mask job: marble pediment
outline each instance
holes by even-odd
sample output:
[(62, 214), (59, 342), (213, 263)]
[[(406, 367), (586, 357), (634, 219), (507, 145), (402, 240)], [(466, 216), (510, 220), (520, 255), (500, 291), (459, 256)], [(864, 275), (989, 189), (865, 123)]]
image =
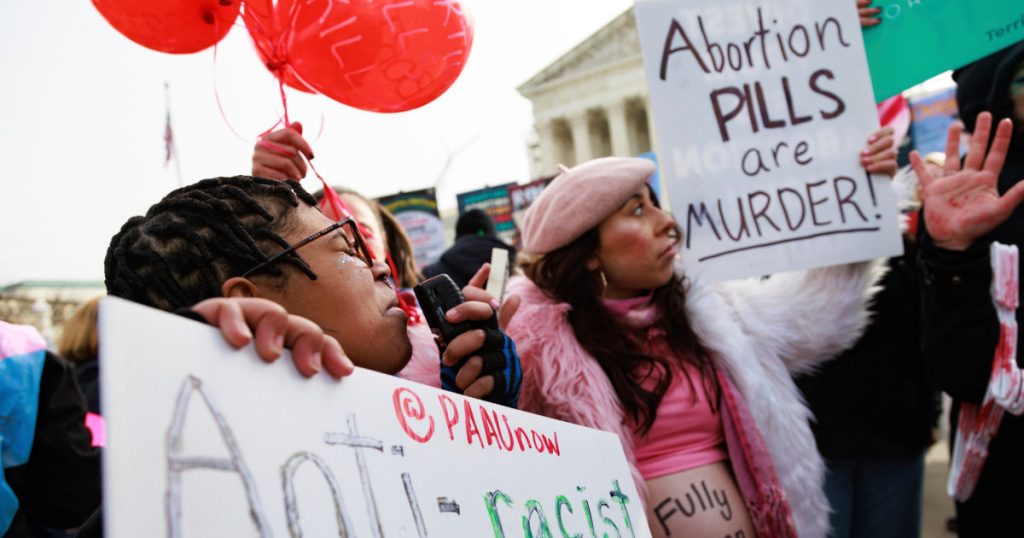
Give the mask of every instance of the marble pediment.
[(529, 97), (560, 82), (581, 78), (617, 62), (640, 57), (641, 53), (634, 11), (630, 8), (561, 57), (535, 75), (519, 87), (518, 91), (524, 96)]

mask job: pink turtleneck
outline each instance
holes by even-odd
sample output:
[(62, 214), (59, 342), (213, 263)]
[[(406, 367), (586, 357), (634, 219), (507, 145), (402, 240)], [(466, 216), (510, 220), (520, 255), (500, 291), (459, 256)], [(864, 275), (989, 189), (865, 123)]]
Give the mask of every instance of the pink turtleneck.
[[(728, 459), (721, 417), (712, 406), (708, 395), (707, 382), (697, 368), (677, 360), (672, 382), (658, 407), (653, 425), (646, 435), (633, 434), (637, 466), (644, 479), (656, 478)], [(625, 325), (641, 329), (652, 326), (658, 314), (655, 307), (650, 304), (651, 295), (618, 300), (604, 299), (604, 306)], [(665, 356), (672, 354), (661, 331), (651, 330), (647, 346), (648, 352)], [(645, 389), (652, 389), (658, 380), (651, 376), (640, 382)]]

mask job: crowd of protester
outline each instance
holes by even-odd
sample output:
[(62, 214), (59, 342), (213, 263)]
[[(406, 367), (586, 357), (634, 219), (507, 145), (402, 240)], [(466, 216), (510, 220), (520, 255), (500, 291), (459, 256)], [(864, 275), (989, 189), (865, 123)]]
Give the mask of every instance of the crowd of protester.
[[(619, 435), (654, 536), (718, 536), (739, 530), (745, 537), (920, 536), (924, 454), (936, 440), (940, 391), (953, 397), (952, 439), (960, 406), (983, 403), (1001, 330), (990, 295), (989, 244), (1022, 245), (1024, 224), (1024, 42), (967, 65), (955, 73), (961, 121), (950, 129), (944, 160), (911, 156), (912, 168), (899, 173), (920, 182), (902, 192), (907, 209), (903, 256), (709, 285), (689, 277), (677, 259), (683, 232), (647, 184), (656, 167), (648, 159), (605, 157), (563, 170), (531, 205), (521, 225), (522, 247), (505, 297), (491, 297), (484, 289), (492, 247), (515, 251), (494, 237), (494, 224), (481, 212), (462, 216), (455, 245), (420, 274), (410, 241), (393, 215), (371, 199), (343, 187), (313, 195), (299, 184), (314, 153), (296, 123), (266, 135), (254, 148), (251, 175), (206, 179), (173, 191), (121, 227), (111, 240), (103, 263), (108, 294), (213, 325), (235, 348), (253, 344), (261, 358), (274, 361), (287, 348), (302, 375), (347, 376), (356, 365)], [(0, 526), (9, 536), (96, 536), (102, 532), (99, 455), (101, 428), (86, 417), (101, 415), (95, 300), (73, 317), (60, 344), (60, 359), (32, 329), (0, 322), (0, 387), (4, 392)], [(955, 503), (960, 536), (995, 536), (1015, 528), (1024, 474), (1024, 418), (1007, 414), (988, 447), (989, 453), (972, 495)], [(438, 346), (410, 289), (424, 277), (444, 273), (454, 277), (468, 301), (446, 313), (449, 321), (490, 321), (493, 328), (473, 330)], [(683, 518), (673, 494), (701, 481), (731, 506), (729, 521), (708, 510)], [(873, 133), (861, 161), (865, 168), (896, 173), (892, 129)], [(866, 24), (878, 13), (859, 1)], [(961, 130), (970, 134), (965, 156), (960, 153)]]

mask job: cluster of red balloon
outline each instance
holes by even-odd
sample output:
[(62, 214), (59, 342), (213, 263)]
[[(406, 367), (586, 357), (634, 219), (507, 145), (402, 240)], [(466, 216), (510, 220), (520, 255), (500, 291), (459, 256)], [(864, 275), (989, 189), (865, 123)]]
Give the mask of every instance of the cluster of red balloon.
[(401, 112), (427, 104), (442, 94), (457, 79), (467, 59), (474, 35), (459, 0), (150, 0), (92, 0), (95, 6), (113, 27), (133, 41), (156, 51), (181, 54), (197, 52), (213, 45), (227, 34), (240, 12), (262, 61), (282, 83), (304, 92), (319, 93), (350, 106), (376, 112)]

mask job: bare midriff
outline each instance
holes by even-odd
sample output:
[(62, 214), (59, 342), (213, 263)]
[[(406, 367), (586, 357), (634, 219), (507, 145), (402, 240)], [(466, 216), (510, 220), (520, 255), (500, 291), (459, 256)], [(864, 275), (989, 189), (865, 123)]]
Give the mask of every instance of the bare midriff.
[(648, 506), (647, 515), (650, 528), (655, 538), (668, 537), (699, 537), (754, 538), (756, 534), (745, 504), (727, 461), (721, 461), (646, 480)]

